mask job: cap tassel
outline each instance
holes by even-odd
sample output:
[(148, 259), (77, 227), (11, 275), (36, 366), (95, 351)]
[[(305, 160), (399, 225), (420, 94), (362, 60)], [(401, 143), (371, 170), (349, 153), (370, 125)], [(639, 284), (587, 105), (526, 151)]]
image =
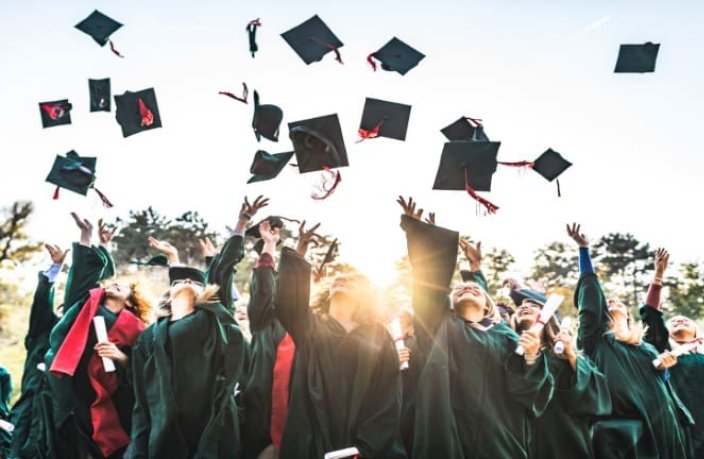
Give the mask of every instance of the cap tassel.
[(374, 59), (377, 55), (378, 52), (376, 52), (369, 54), (367, 57), (367, 61), (375, 72), (377, 69), (377, 65)]
[(479, 205), (483, 206), (488, 214), (493, 214), (500, 208), (486, 199), (478, 195), (469, 183), (468, 176), (468, 169), (465, 165), (464, 169), (465, 187), (466, 192), (476, 201), (477, 201)]
[(365, 140), (365, 139), (376, 138), (379, 136), (381, 126), (386, 122), (386, 118), (375, 125), (371, 130), (367, 130), (360, 128), (358, 132), (360, 139), (355, 142), (359, 143)]
[(562, 197), (561, 196), (561, 191), (559, 179), (556, 179), (557, 191), (558, 198)]
[[(311, 198), (315, 200), (324, 200), (331, 196), (341, 181), (341, 176), (340, 172), (331, 170), (329, 166), (325, 165), (321, 175), (321, 183), (319, 186), (315, 186)], [(326, 185), (332, 183), (331, 187), (326, 187)]]
[(115, 47), (112, 40), (109, 40), (109, 45), (111, 50), (113, 54), (121, 58), (124, 58), (124, 54), (123, 56)]
[(230, 92), (222, 91), (221, 91), (217, 94), (221, 95), (224, 95), (231, 98), (246, 104), (248, 104), (248, 92), (249, 94), (248, 88), (245, 82), (244, 82), (242, 83), (243, 87), (242, 97), (237, 96)]
[(483, 120), (465, 116), (463, 118), (467, 120), (473, 127), (483, 127)]
[(70, 104), (65, 105), (59, 104), (42, 104), (41, 107), (47, 114), (48, 117), (53, 120), (57, 120), (64, 117), (69, 110), (70, 112), (71, 106)]
[(59, 198), (60, 187), (58, 186), (56, 186), (53, 196), (53, 200), (58, 200)]
[(309, 37), (309, 41), (310, 40), (323, 46), (329, 49), (334, 52), (335, 56), (335, 60), (341, 64), (344, 64), (341, 57), (338, 47), (335, 46), (329, 43), (322, 41), (315, 37)]
[(526, 168), (533, 168), (534, 164), (534, 162), (530, 161), (521, 161), (509, 162), (497, 161), (498, 164), (509, 167)]
[(147, 108), (145, 102), (140, 98), (138, 98), (138, 102), (141, 119), (141, 126), (143, 127), (152, 125), (154, 121), (153, 113)]
[(111, 208), (114, 206), (111, 202), (100, 190), (95, 187), (93, 187), (93, 188), (98, 195), (101, 200), (103, 204), (106, 208)]
[(249, 43), (249, 50), (251, 54), (252, 58), (254, 58), (255, 54), (258, 50), (258, 46), (256, 42), (256, 32), (257, 28), (261, 26), (260, 18), (251, 21), (247, 24), (246, 29), (248, 33)]

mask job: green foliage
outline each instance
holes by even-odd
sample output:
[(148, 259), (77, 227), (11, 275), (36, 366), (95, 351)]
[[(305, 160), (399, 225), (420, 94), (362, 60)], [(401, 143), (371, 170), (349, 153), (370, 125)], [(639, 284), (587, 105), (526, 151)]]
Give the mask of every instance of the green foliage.
[(535, 260), (530, 278), (536, 281), (544, 282), (547, 286), (574, 286), (578, 279), (579, 272), (578, 257), (578, 252), (572, 247), (568, 247), (564, 242), (555, 241), (535, 251)]
[(654, 269), (653, 258), (654, 252), (648, 243), (642, 243), (629, 233), (624, 234), (618, 233), (611, 233), (602, 237), (594, 246), (593, 255), (602, 271), (622, 299), (633, 306), (637, 306), (639, 302), (639, 295), (648, 283), (643, 274)]
[(2, 214), (2, 221), (0, 221), (0, 268), (5, 267), (12, 266), (27, 260), (34, 254), (41, 249), (41, 244), (29, 242), (29, 237), (26, 232), (26, 228), (29, 219), (34, 209), (32, 202), (26, 202), (16, 201), (8, 208), (3, 209)]
[(700, 319), (704, 314), (704, 265), (697, 263), (692, 262), (681, 265), (679, 275), (675, 278), (669, 278), (666, 283), (669, 287), (669, 309), (672, 313), (686, 316), (693, 319)]

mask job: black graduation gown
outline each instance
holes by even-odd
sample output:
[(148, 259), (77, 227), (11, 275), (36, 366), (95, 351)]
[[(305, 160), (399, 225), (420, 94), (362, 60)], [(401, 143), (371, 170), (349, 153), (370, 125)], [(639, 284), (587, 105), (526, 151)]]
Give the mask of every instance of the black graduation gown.
[(575, 294), (575, 303), (579, 308), (579, 321), (578, 345), (590, 357), (606, 377), (612, 401), (612, 415), (596, 423), (593, 429), (593, 443), (597, 457), (612, 458), (683, 458), (688, 456), (688, 446), (683, 425), (691, 423), (691, 416), (670, 388), (666, 374), (655, 369), (652, 364), (659, 352), (650, 344), (631, 345), (619, 342), (613, 333), (609, 333), (609, 318), (606, 300), (597, 277), (594, 273), (583, 273), (580, 278)]
[(611, 414), (611, 400), (605, 377), (587, 356), (577, 356), (577, 370), (573, 370), (569, 362), (547, 352), (548, 367), (555, 381), (555, 391), (552, 399), (541, 416), (533, 419), (531, 423), (531, 438), (530, 457), (545, 459), (561, 459), (565, 458), (576, 459), (587, 459), (595, 457), (589, 432), (592, 417)]
[(211, 260), (206, 262), (208, 267), (207, 276), (207, 283), (219, 286), (218, 294), (221, 304), (230, 310), (234, 311), (234, 304), (232, 296), (233, 281), (236, 272), (235, 267), (242, 259), (244, 255), (243, 236), (236, 235), (229, 238), (223, 246), (220, 252)]
[[(704, 403), (701, 398), (704, 394), (704, 354), (696, 353), (690, 353), (679, 356), (676, 365), (669, 369), (671, 384), (679, 398), (687, 408), (692, 416), (694, 424), (690, 429), (691, 446), (693, 451), (693, 458), (704, 458)], [(669, 334), (661, 311), (645, 304), (640, 311), (642, 320), (648, 327), (645, 338), (649, 342), (661, 353), (670, 350)]]
[(422, 458), (528, 458), (530, 416), (540, 415), (552, 397), (553, 380), (544, 357), (539, 357), (534, 365), (528, 366), (521, 355), (514, 354), (519, 336), (504, 323), (496, 324), (484, 331), (454, 315), (449, 306), (448, 296), (450, 282), (455, 268), (458, 238), (457, 233), (403, 216), (402, 226), (406, 231), (413, 276), (413, 301), (416, 339), (419, 352), (412, 353), (410, 365), (421, 365), (422, 369), (416, 386), (415, 429), (413, 441), (413, 457)]
[(397, 353), (392, 339), (383, 325), (379, 323), (363, 324), (348, 332), (332, 317), (314, 315), (309, 306), (311, 266), (293, 249), (284, 248), (279, 265), (279, 281), (275, 302), (276, 315), (297, 345), (287, 420), (281, 447), (281, 458), (321, 458), (327, 452), (355, 446), (364, 458), (387, 458), (406, 457), (399, 434), (399, 420), (401, 405), (401, 383)]

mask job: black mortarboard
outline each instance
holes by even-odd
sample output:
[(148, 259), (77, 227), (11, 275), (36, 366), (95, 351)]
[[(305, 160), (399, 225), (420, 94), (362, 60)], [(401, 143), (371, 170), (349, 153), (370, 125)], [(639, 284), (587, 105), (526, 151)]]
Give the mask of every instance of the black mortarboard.
[(400, 140), (405, 140), (411, 110), (411, 106), (407, 105), (370, 98), (366, 98), (359, 130), (359, 134), (362, 139), (378, 137), (385, 137)]
[(108, 42), (109, 36), (120, 28), (123, 25), (96, 10), (74, 27), (89, 35), (101, 46), (103, 46)]
[(170, 283), (177, 281), (182, 281), (188, 279), (194, 281), (199, 282), (204, 285), (207, 283), (207, 278), (206, 273), (196, 268), (185, 266), (173, 266), (169, 268), (169, 277)]
[(294, 151), (275, 154), (270, 154), (262, 150), (258, 150), (255, 154), (252, 164), (250, 168), (250, 173), (254, 175), (249, 179), (247, 183), (253, 183), (273, 179), (281, 172), (294, 154)]
[(143, 131), (159, 128), (162, 126), (154, 89), (150, 88), (135, 92), (128, 91), (121, 95), (114, 96), (116, 107), (116, 120), (121, 125), (123, 137), (128, 137)]
[(437, 190), (465, 190), (465, 169), (469, 185), (476, 191), (491, 191), (492, 176), (497, 167), (497, 156), (500, 142), (486, 142), (458, 141), (445, 143), (442, 153), (440, 163), (433, 188)]
[(533, 169), (539, 174), (549, 181), (553, 181), (573, 164), (566, 160), (558, 153), (551, 149), (548, 149), (539, 157), (533, 162)]
[(308, 64), (319, 61), (329, 52), (335, 52), (337, 61), (342, 63), (338, 49), (344, 45), (318, 16), (314, 16), (297, 26), (281, 34), (284, 39), (294, 50), (305, 63)]
[(524, 300), (529, 300), (540, 304), (544, 306), (548, 298), (541, 292), (535, 290), (527, 289), (512, 289), (509, 294), (510, 297), (516, 306), (521, 306)]
[(134, 260), (130, 261), (131, 264), (142, 266), (152, 266), (165, 267), (169, 267), (169, 262), (167, 257), (163, 254), (158, 254), (145, 262)]
[(90, 110), (91, 112), (102, 111), (111, 111), (111, 91), (110, 78), (95, 80), (89, 78)]
[(46, 179), (46, 181), (60, 187), (77, 193), (85, 196), (95, 180), (95, 174), (97, 159), (94, 157), (82, 157), (72, 150), (64, 156), (57, 155), (55, 159), (50, 172)]
[(442, 129), (441, 131), (449, 141), (489, 141), (489, 140), (480, 121), (469, 117), (461, 117), (461, 118)]
[(256, 34), (257, 28), (261, 26), (261, 22), (259, 18), (253, 20), (248, 23), (246, 27), (246, 31), (248, 32), (249, 50), (253, 59), (255, 56), (255, 54), (258, 50), (258, 46), (256, 42)]
[(618, 57), (614, 73), (637, 73), (654, 72), (657, 57), (660, 45), (649, 42), (642, 44), (621, 44)]
[(302, 173), (349, 166), (342, 132), (337, 114), (333, 114), (316, 118), (289, 123), (289, 135), (293, 144), (299, 170)]
[[(284, 221), (287, 221), (299, 223), (297, 220), (289, 219), (284, 217), (276, 216), (269, 216), (253, 225), (245, 231), (245, 236), (257, 239), (257, 241), (255, 244), (254, 249), (257, 253), (261, 253), (264, 244), (260, 234), (259, 227), (264, 221), (268, 221), (271, 227), (281, 229), (285, 227)], [(281, 244), (283, 240), (279, 239), (279, 244)]]
[(389, 71), (395, 71), (403, 75), (416, 66), (426, 56), (395, 37), (377, 51), (369, 55), (367, 59), (370, 64), (376, 71), (376, 64), (373, 59), (380, 60), (382, 69)]
[(41, 119), (43, 128), (51, 127), (68, 124), (71, 124), (70, 110), (73, 109), (67, 98), (62, 100), (39, 103)]
[(283, 117), (283, 111), (277, 106), (268, 104), (260, 106), (258, 93), (255, 89), (254, 94), (254, 112), (252, 126), (256, 137), (258, 141), (263, 137), (274, 142), (278, 141), (279, 130)]
[(338, 246), (337, 243), (337, 239), (335, 239), (330, 245), (322, 262), (321, 267), (324, 265), (333, 261), (336, 255)]

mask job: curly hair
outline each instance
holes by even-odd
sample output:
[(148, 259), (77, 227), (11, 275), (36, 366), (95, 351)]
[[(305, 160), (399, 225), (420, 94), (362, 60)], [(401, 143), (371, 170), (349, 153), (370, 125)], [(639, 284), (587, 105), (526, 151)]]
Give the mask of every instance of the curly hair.
[(126, 308), (141, 320), (145, 324), (149, 322), (151, 318), (152, 307), (150, 303), (142, 294), (139, 289), (139, 284), (134, 283), (130, 285), (130, 290), (131, 292), (128, 298), (128, 302)]
[[(357, 304), (357, 307), (353, 315), (353, 320), (358, 323), (367, 323), (379, 321), (378, 306), (378, 296), (376, 291), (367, 277), (359, 272), (354, 272), (338, 276), (349, 278), (355, 282), (355, 294), (354, 298)], [(335, 279), (327, 279), (318, 285), (318, 292), (314, 297), (311, 307), (314, 313), (321, 315), (328, 315), (331, 301), (330, 289)]]

